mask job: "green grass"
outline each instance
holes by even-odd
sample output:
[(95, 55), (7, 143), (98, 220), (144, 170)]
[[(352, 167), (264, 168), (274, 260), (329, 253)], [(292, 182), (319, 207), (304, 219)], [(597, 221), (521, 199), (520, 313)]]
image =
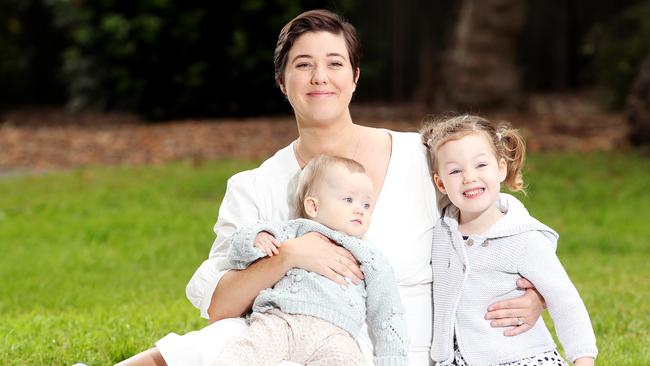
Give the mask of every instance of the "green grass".
[[(236, 171), (252, 167), (253, 162), (208, 162), (197, 167), (184, 163), (174, 163), (156, 167), (120, 168), (90, 168), (73, 171), (0, 179), (0, 365), (70, 365), (78, 361), (93, 365), (111, 364), (151, 346), (153, 342), (171, 331), (182, 333), (202, 327), (206, 323), (184, 297), (184, 288), (195, 269), (206, 256), (213, 239), (212, 229), (227, 178)], [(601, 354), (599, 365), (650, 365), (650, 314), (650, 214), (646, 211), (650, 205), (650, 159), (633, 154), (596, 154), (585, 155), (549, 154), (532, 156), (527, 165), (528, 196), (522, 197), (531, 212), (561, 234), (558, 253), (589, 309), (597, 336)]]

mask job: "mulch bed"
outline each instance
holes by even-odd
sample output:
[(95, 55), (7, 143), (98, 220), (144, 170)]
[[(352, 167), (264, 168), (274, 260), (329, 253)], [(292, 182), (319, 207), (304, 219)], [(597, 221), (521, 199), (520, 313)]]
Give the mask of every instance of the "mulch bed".
[[(156, 164), (174, 160), (190, 160), (195, 162), (208, 159), (230, 158), (263, 159), (298, 137), (293, 116), (231, 119), (178, 120), (161, 123), (145, 122), (128, 114), (88, 112), (70, 114), (62, 108), (27, 108), (10, 111), (0, 117), (0, 174), (11, 174), (15, 172), (63, 169), (91, 165), (129, 165)], [(526, 112), (493, 113), (487, 115), (494, 119), (505, 119), (523, 131), (530, 151), (569, 151), (616, 150), (627, 146), (627, 125), (622, 114), (603, 113), (590, 102), (573, 96), (561, 95), (531, 97)], [(353, 119), (360, 124), (388, 128), (400, 131), (416, 131), (425, 113), (423, 107), (404, 105), (400, 106), (360, 105), (352, 109)]]

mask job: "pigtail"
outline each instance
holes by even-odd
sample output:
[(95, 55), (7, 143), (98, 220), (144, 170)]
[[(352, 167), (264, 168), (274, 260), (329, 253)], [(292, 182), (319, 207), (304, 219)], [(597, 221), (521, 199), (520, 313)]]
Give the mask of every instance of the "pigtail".
[(427, 160), (431, 176), (433, 176), (436, 171), (435, 146), (437, 142), (434, 130), (439, 121), (431, 116), (426, 116), (423, 122), (423, 127), (419, 131), (421, 135), (423, 145), (424, 145), (427, 151)]
[(496, 131), (496, 142), (501, 156), (505, 159), (507, 166), (507, 174), (504, 183), (511, 191), (516, 192), (520, 191), (525, 193), (525, 188), (521, 170), (524, 162), (526, 150), (524, 139), (517, 130), (512, 128), (508, 125), (503, 124), (498, 127)]

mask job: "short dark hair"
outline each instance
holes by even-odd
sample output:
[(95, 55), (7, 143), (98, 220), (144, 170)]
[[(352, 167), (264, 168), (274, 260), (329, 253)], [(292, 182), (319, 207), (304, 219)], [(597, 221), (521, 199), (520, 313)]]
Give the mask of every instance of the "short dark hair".
[(284, 73), (286, 66), (288, 54), (297, 38), (306, 33), (324, 31), (344, 37), (352, 69), (355, 74), (359, 66), (361, 54), (360, 45), (355, 27), (342, 18), (341, 16), (328, 10), (318, 9), (304, 12), (299, 15), (286, 24), (280, 32), (274, 54), (275, 81), (278, 85), (284, 82)]

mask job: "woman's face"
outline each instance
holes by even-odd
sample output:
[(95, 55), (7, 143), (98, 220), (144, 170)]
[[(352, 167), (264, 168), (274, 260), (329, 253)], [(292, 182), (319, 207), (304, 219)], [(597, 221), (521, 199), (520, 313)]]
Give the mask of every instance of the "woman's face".
[(288, 54), (283, 83), (280, 87), (292, 106), (300, 124), (326, 123), (335, 121), (347, 115), (349, 104), (356, 87), (356, 81), (358, 77), (352, 70), (344, 37), (323, 31), (306, 33), (297, 38)]

